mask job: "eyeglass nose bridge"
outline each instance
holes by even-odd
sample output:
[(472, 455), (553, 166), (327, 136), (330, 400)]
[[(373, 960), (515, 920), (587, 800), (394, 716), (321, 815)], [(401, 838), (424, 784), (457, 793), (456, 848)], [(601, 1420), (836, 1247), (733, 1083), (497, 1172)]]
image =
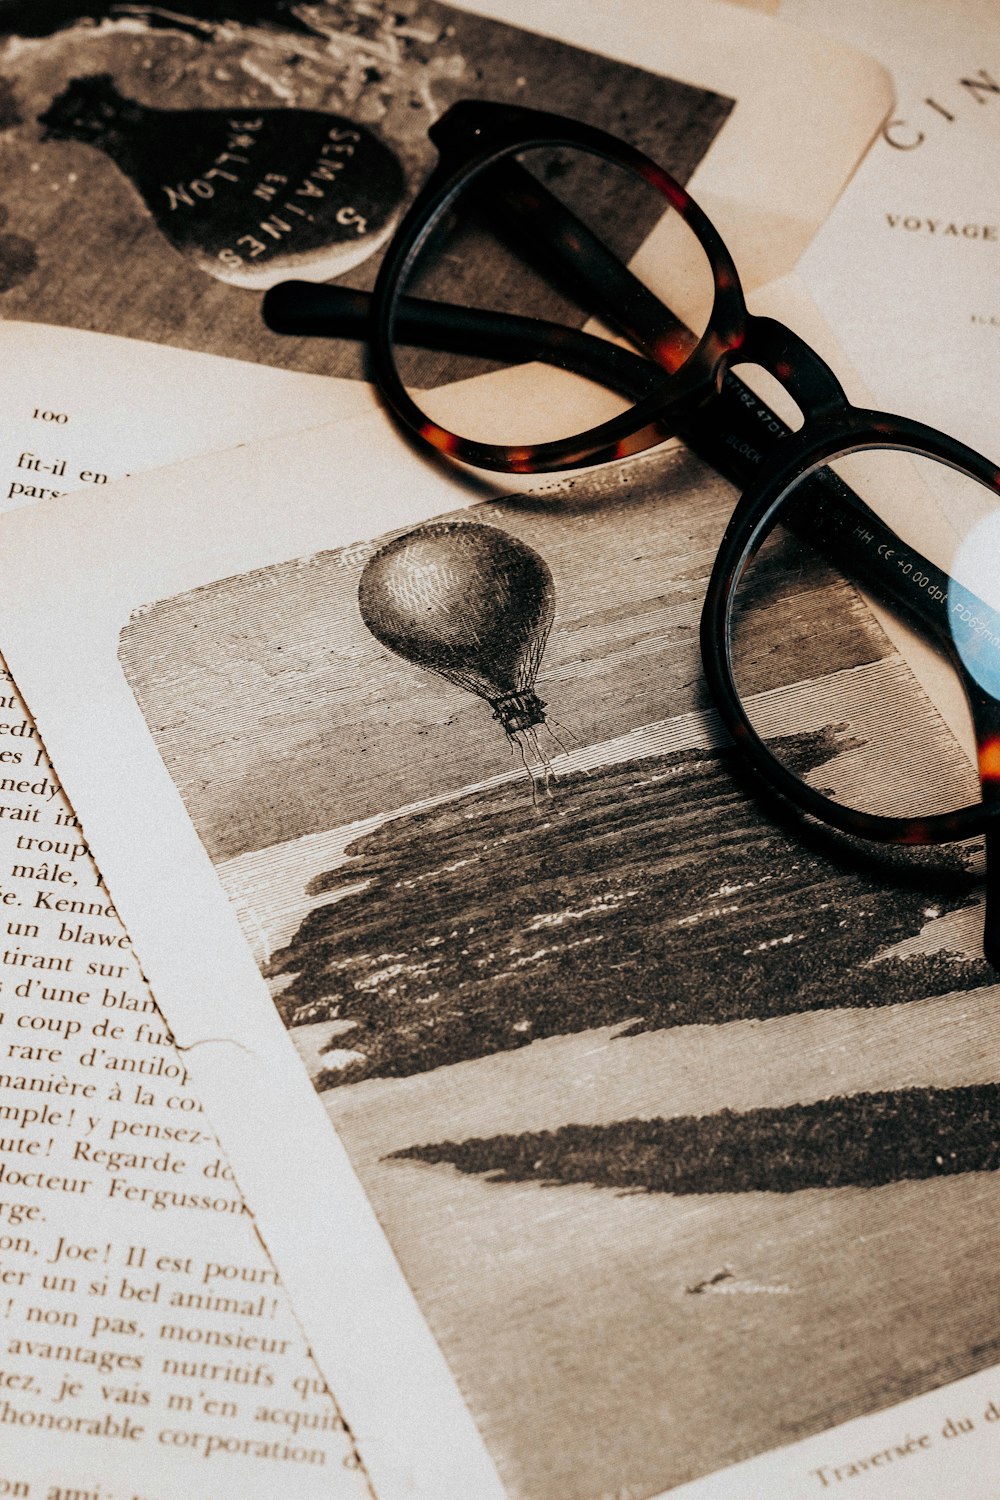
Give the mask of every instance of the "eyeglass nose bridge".
[(775, 378), (793, 399), (807, 421), (836, 413), (842, 415), (849, 403), (841, 384), (824, 360), (790, 328), (769, 317), (749, 315), (737, 363), (757, 364)]

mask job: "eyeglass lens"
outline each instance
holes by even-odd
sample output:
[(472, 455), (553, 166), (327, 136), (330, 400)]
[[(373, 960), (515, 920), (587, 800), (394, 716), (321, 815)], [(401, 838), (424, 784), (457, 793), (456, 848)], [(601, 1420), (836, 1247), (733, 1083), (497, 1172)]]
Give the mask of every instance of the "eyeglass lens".
[[(929, 457), (871, 448), (836, 459), (822, 474), (802, 480), (788, 493), (737, 582), (732, 616), (732, 658), (737, 689), (754, 729), (788, 770), (843, 805), (866, 813), (912, 819), (950, 812), (980, 800), (975, 741), (960, 675), (963, 671), (993, 696), (1000, 695), (1000, 585), (986, 563), (998, 542), (994, 497), (985, 486)], [(933, 550), (909, 518), (927, 509), (914, 503), (921, 490), (942, 506), (950, 527)], [(839, 479), (875, 513), (871, 518), (845, 507)], [(886, 518), (896, 535), (880, 531), (879, 517)], [(944, 706), (948, 722), (930, 701), (930, 694)], [(809, 685), (822, 678), (822, 696)], [(928, 550), (947, 552), (930, 559)]]
[[(629, 409), (663, 374), (663, 365), (649, 362), (650, 354), (679, 369), (709, 324), (715, 293), (712, 267), (697, 237), (659, 191), (634, 170), (576, 148), (549, 146), (525, 150), (492, 164), (471, 179), (431, 228), (400, 287), (402, 295), (520, 319), (542, 320), (524, 328), (522, 342), (483, 338), (484, 354), (453, 355), (398, 345), (394, 356), (403, 381), (421, 411), (472, 441), (524, 445), (569, 438)], [(440, 382), (506, 370), (491, 404), (480, 403), (456, 422), (452, 395), (433, 391)], [(622, 377), (613, 360), (621, 344), (635, 351), (641, 338), (645, 361)], [(588, 349), (560, 338), (565, 329), (584, 330), (593, 336)]]

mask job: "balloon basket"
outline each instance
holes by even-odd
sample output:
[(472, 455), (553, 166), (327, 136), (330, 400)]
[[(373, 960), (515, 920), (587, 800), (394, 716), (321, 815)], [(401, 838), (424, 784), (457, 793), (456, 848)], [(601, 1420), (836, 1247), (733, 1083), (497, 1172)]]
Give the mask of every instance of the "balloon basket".
[(527, 691), (509, 693), (500, 698), (490, 700), (494, 718), (502, 724), (508, 735), (527, 730), (545, 722), (544, 703), (536, 694)]

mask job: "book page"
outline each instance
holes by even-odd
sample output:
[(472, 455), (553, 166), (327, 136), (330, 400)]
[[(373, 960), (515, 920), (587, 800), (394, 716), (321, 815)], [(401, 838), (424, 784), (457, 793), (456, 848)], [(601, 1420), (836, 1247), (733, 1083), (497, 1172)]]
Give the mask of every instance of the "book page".
[[(373, 1493), (345, 1423), (327, 1390), (185, 1063), (150, 992), (38, 734), (8, 673), (0, 666), (0, 1345), (0, 1488), (8, 1495), (134, 1497), (297, 1494), (358, 1500)], [(321, 420), (369, 404), (361, 386), (66, 329), (0, 324), (3, 510), (113, 484), (125, 472)], [(36, 580), (45, 572), (42, 553), (31, 566)]]
[(155, 468), (183, 458), (365, 412), (376, 404), (371, 389), (356, 382), (271, 369), (243, 361), (190, 353), (134, 340), (40, 324), (0, 321), (0, 406), (4, 418), (0, 451), (0, 512), (59, 497), (84, 486), (101, 487), (130, 473)]
[(286, 1487), (297, 1495), (358, 1500), (372, 1494), (348, 1429), (308, 1351), (307, 1341), (237, 1186), (225, 1153), (142, 973), (36, 732), (6, 674), (0, 695), (4, 749), (0, 752), (3, 982), (0, 997), (0, 1428), (0, 1478), (11, 1495), (204, 1496), (232, 1493), (263, 1499)]
[[(892, 70), (898, 100), (877, 141), (803, 260), (802, 277), (879, 404), (956, 436), (987, 456), (996, 451), (996, 414), (1000, 400), (1000, 214), (997, 207), (996, 163), (1000, 137), (1000, 65), (996, 7), (988, 0), (886, 0), (876, 5), (846, 0), (834, 7), (811, 0), (783, 0), (784, 18), (865, 49)], [(954, 485), (941, 490), (946, 507), (957, 502)]]
[[(992, 1129), (996, 977), (981, 955), (981, 890), (975, 849), (926, 850), (902, 867), (785, 829), (735, 784), (699, 687), (695, 632), (703, 579), (734, 496), (675, 444), (627, 464), (458, 513), (470, 495), (372, 418), (159, 474), (121, 491), (65, 504), (57, 527), (14, 516), (3, 571), (3, 634), (108, 880), (292, 1296), (307, 1311), (310, 1339), (376, 1485), (392, 1493), (404, 1422), (429, 1436), (418, 1473), (432, 1493), (594, 1500), (609, 1494), (747, 1496), (993, 1494), (997, 1477), (995, 1352), (981, 1334), (997, 1312), (989, 1261), (997, 1194)], [(522, 766), (481, 700), (384, 649), (358, 611), (364, 569), (407, 530), (449, 535), (471, 521), (546, 560), (555, 584), (556, 619), (536, 678), (552, 740)], [(851, 659), (831, 625), (837, 594), (821, 590), (793, 638), (815, 645), (815, 675), (773, 701), (827, 784), (853, 789), (880, 781), (845, 730), (860, 683), (942, 756), (941, 790), (967, 797), (970, 769), (901, 658), (849, 596)], [(884, 496), (893, 524), (918, 526), (925, 551), (946, 561), (955, 542), (918, 486)], [(18, 561), (43, 535), (53, 582), (42, 600), (18, 584)], [(308, 480), (334, 462), (356, 509), (332, 514)], [(294, 496), (277, 535), (257, 525), (279, 474)], [(458, 1392), (474, 1425), (459, 1440)], [(95, 729), (85, 742), (72, 728), (86, 711)], [(128, 566), (109, 571), (110, 538)]]

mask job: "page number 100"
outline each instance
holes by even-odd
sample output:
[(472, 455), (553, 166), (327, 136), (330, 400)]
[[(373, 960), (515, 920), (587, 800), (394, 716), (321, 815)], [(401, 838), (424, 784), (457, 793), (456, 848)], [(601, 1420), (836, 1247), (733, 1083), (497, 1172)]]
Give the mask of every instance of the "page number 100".
[(38, 420), (55, 423), (59, 425), (63, 425), (67, 423), (69, 419), (68, 414), (64, 413), (56, 412), (36, 407), (32, 412), (33, 419)]

